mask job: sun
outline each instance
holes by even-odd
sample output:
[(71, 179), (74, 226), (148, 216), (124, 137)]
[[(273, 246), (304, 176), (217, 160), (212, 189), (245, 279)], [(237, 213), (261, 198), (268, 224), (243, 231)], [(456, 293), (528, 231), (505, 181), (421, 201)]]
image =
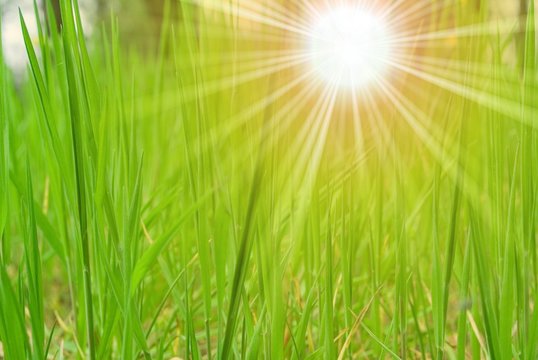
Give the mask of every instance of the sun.
[(364, 9), (358, 6), (349, 5), (329, 9), (323, 13), (319, 13), (312, 22), (308, 33), (307, 46), (308, 57), (314, 73), (330, 84), (345, 88), (363, 88), (373, 83), (376, 79), (384, 74), (389, 66), (392, 52), (391, 43), (391, 33), (388, 25), (384, 18), (371, 10)]

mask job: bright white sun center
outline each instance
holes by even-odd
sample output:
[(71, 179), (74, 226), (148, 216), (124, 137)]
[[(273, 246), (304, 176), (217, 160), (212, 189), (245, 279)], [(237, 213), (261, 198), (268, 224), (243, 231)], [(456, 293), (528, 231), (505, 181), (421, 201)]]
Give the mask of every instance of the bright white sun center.
[(386, 70), (391, 54), (389, 29), (382, 18), (373, 13), (355, 6), (342, 6), (328, 11), (315, 21), (311, 27), (308, 47), (309, 57), (316, 73), (329, 83), (342, 87), (361, 88), (382, 76)]

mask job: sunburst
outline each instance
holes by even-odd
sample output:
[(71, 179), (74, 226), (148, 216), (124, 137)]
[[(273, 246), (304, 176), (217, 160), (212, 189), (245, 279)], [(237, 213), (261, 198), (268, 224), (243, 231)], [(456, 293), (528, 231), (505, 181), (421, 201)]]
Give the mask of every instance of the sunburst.
[[(429, 118), (422, 106), (431, 102), (431, 90), (447, 99), (455, 96), (523, 122), (529, 122), (519, 117), (522, 107), (526, 114), (536, 114), (536, 110), (520, 104), (515, 100), (491, 93), (483, 84), (469, 83), (466, 78), (479, 79), (474, 74), (491, 74), (488, 64), (473, 55), (472, 40), (508, 33), (518, 25), (518, 18), (489, 21), (479, 17), (453, 20), (465, 5), (458, 1), (361, 0), (357, 1), (333, 0), (281, 2), (277, 1), (235, 0), (230, 3), (217, 0), (190, 0), (200, 8), (213, 14), (203, 28), (212, 29), (205, 36), (233, 37), (234, 47), (211, 58), (218, 59), (219, 75), (196, 84), (197, 92), (187, 87), (185, 93), (198, 101), (205, 94), (215, 94), (230, 89), (239, 94), (243, 88), (248, 89), (240, 110), (222, 124), (227, 135), (273, 107), (268, 124), (276, 137), (289, 136), (294, 138), (285, 155), (293, 158), (296, 172), (315, 173), (333, 123), (343, 122), (349, 129), (344, 137), (352, 137), (359, 158), (367, 151), (366, 136), (383, 152), (393, 141), (394, 126), (407, 126), (449, 176), (455, 178), (456, 153), (450, 150), (440, 124)], [(215, 21), (215, 14), (226, 14), (225, 21)], [(253, 83), (260, 84), (264, 91), (252, 91)], [(400, 124), (390, 123), (388, 119), (396, 119)]]
[(338, 87), (349, 88), (361, 88), (373, 82), (376, 78), (384, 75), (388, 68), (387, 64), (393, 53), (390, 42), (391, 34), (386, 20), (379, 14), (358, 5), (339, 5), (312, 19), (312, 23), (305, 50), (309, 57), (311, 64), (321, 78), (329, 82), (334, 82)]

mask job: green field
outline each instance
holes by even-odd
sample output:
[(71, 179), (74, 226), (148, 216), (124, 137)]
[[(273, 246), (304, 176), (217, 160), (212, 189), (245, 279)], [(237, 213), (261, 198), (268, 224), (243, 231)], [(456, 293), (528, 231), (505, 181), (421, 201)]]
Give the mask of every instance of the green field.
[[(131, 19), (113, 10), (85, 37), (77, 0), (60, 0), (62, 28), (57, 31), (52, 7), (35, 7), (41, 18), (37, 37), (27, 31), (27, 16), (20, 16), (29, 63), (26, 78), (15, 77), (0, 55), (0, 359), (423, 359), (538, 359), (538, 263), (536, 246), (538, 219), (538, 78), (534, 4), (517, 16), (493, 17), (491, 9), (499, 0), (363, 0), (354, 2), (384, 10), (394, 29), (387, 73), (360, 89), (340, 87), (313, 74), (304, 52), (308, 15), (318, 3), (298, 0), (173, 0), (166, 2), (158, 36), (140, 43), (123, 30)], [(340, 4), (345, 0), (328, 0), (324, 3)]]

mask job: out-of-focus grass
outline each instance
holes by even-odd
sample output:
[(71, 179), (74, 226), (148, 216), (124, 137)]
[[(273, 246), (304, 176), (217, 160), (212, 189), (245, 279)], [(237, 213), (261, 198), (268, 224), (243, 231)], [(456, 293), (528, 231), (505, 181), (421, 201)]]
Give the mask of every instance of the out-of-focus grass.
[[(357, 101), (323, 86), (300, 66), (288, 66), (286, 58), (298, 43), (284, 30), (242, 20), (240, 8), (251, 1), (225, 5), (226, 12), (180, 0), (181, 17), (176, 21), (166, 6), (160, 40), (153, 54), (131, 51), (127, 39), (119, 39), (122, 18), (114, 16), (91, 43), (84, 37), (76, 0), (62, 1), (63, 30), (60, 34), (41, 25), (38, 45), (34, 45), (21, 18), (29, 60), (28, 80), (18, 88), (0, 55), (0, 346), (6, 359), (81, 358), (306, 358), (536, 358), (538, 338), (536, 231), (538, 152), (535, 128), (537, 124), (535, 9), (531, 5), (527, 16), (500, 27), (488, 18), (489, 1), (431, 2), (434, 10), (411, 14), (406, 35), (434, 34), (444, 29), (464, 29), (459, 35), (410, 41), (395, 73)], [(299, 15), (292, 3), (261, 2), (256, 9), (290, 8), (290, 19)], [(53, 13), (47, 12), (48, 23), (54, 24)], [(513, 45), (523, 37), (523, 50)]]

